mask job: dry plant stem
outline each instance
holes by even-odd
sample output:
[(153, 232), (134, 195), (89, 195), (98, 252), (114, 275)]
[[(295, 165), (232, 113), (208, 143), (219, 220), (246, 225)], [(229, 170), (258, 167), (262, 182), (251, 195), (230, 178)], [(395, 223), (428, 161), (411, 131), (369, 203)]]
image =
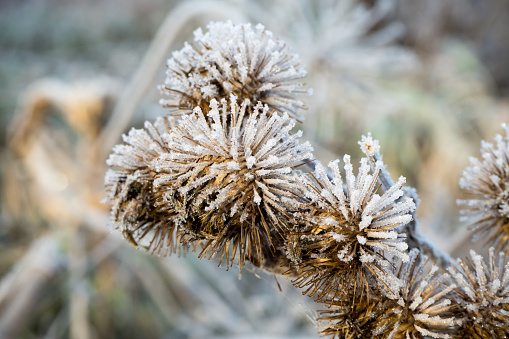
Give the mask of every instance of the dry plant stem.
[(85, 278), (88, 258), (83, 239), (83, 231), (77, 223), (69, 226), (73, 231), (68, 240), (72, 245), (68, 254), (69, 272), (70, 277), (69, 281), (71, 294), (70, 292), (70, 337), (73, 339), (87, 339), (91, 338), (91, 329), (88, 318), (89, 299), (87, 293), (86, 282)]
[[(451, 265), (455, 265), (455, 262), (448, 253), (443, 251), (421, 233), (418, 227), (418, 220), (415, 211), (411, 212), (412, 221), (406, 225), (407, 233), (407, 241), (409, 249), (416, 248), (429, 257), (444, 269)], [(394, 180), (391, 176), (388, 170), (384, 167), (381, 168), (379, 176), (380, 183), (381, 183), (384, 190), (387, 190), (395, 184)], [(417, 206), (418, 206), (420, 200), (413, 188), (408, 187), (407, 189), (404, 189), (405, 194), (414, 200)], [(372, 168), (375, 168), (375, 163), (378, 161), (382, 161), (382, 157), (378, 152), (373, 155), (368, 155)]]
[(125, 255), (118, 255), (119, 260), (126, 261), (126, 267), (133, 266), (133, 272), (137, 277), (160, 312), (170, 326), (177, 326), (178, 315), (175, 309), (170, 306), (175, 305), (176, 301), (172, 293), (167, 293), (169, 292), (165, 282), (162, 278), (161, 274), (151, 265), (144, 264), (144, 261), (140, 260), (140, 257), (135, 255), (126, 257)]
[(96, 148), (101, 156), (100, 159), (105, 159), (112, 148), (118, 141), (121, 135), (128, 127), (134, 115), (139, 103), (146, 94), (147, 91), (153, 83), (153, 81), (167, 57), (168, 50), (187, 22), (194, 18), (200, 18), (204, 16), (218, 16), (226, 18), (235, 18), (240, 21), (244, 18), (243, 14), (236, 10), (230, 5), (225, 4), (218, 1), (201, 2), (199, 6), (191, 2), (183, 2), (168, 14), (151, 43), (138, 69), (119, 99), (110, 118), (101, 134), (97, 140)]
[(11, 272), (3, 278), (0, 284), (0, 338), (16, 338), (20, 330), (25, 327), (29, 316), (37, 305), (40, 298), (45, 292), (48, 285), (62, 270), (64, 260), (58, 249), (58, 243), (53, 237), (41, 237), (33, 242), (27, 252)]

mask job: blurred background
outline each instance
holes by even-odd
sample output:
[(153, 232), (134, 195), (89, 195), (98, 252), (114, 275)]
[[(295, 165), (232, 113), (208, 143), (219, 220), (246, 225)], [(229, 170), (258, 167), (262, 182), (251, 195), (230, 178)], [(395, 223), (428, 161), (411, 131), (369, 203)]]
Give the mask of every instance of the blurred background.
[(405, 176), (422, 198), (418, 212), (423, 233), (455, 256), (462, 256), (472, 246), (465, 225), (460, 224), (455, 199), (463, 197), (456, 185), (469, 156), (478, 156), (480, 139), (491, 141), (504, 121), (509, 122), (509, 3), (504, 0), (440, 0), (418, 1), (392, 0), (262, 0), (186, 1), (138, 0), (0, 0), (0, 252), (0, 338), (316, 338), (316, 306), (286, 281), (248, 267), (240, 275), (237, 269), (226, 270), (213, 262), (199, 261), (192, 252), (184, 257), (156, 258), (135, 249), (110, 230), (108, 206), (102, 205), (105, 160), (123, 132), (165, 114), (156, 85), (164, 82), (166, 58), (193, 38), (192, 32), (212, 20), (262, 23), (300, 55), (308, 71), (307, 84), (315, 93), (305, 99), (309, 108), (301, 128), (315, 147), (317, 158), (325, 163), (349, 153), (357, 161), (361, 156), (357, 141), (369, 131), (381, 143), (381, 151), (393, 177)]

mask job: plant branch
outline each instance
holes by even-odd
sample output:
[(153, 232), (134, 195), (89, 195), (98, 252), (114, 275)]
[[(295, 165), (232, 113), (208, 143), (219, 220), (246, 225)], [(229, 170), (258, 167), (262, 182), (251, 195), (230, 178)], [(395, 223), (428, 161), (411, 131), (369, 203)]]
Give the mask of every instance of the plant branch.
[[(439, 265), (444, 268), (450, 265), (455, 265), (454, 261), (448, 253), (443, 251), (435, 244), (430, 240), (424, 236), (418, 227), (419, 222), (415, 210), (410, 213), (412, 216), (412, 221), (406, 225), (407, 233), (407, 243), (410, 248), (418, 248), (421, 252), (434, 260)], [(396, 183), (384, 165), (379, 173), (379, 179), (383, 189), (387, 190)], [(406, 196), (407, 196), (413, 199), (416, 205), (416, 210), (420, 202), (420, 199), (417, 194), (415, 189), (407, 186), (402, 188)], [(377, 151), (374, 154), (368, 155), (372, 168), (375, 168), (375, 163), (378, 161), (382, 161), (382, 157)]]

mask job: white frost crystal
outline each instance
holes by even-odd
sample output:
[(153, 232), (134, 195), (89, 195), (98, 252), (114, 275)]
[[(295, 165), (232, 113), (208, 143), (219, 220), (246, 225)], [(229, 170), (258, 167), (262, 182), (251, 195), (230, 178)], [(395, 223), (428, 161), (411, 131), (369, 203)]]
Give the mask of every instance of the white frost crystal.
[(362, 140), (357, 143), (361, 146), (361, 150), (369, 157), (371, 157), (379, 153), (380, 148), (379, 141), (375, 139), (374, 141), (370, 133), (368, 133), (367, 137), (363, 135), (361, 139)]

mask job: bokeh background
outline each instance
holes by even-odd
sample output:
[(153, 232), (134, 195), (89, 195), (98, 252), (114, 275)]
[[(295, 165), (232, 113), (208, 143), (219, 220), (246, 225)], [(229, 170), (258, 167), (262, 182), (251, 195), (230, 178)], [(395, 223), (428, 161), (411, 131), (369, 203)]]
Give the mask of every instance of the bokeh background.
[(155, 87), (164, 82), (166, 58), (193, 38), (192, 32), (212, 20), (262, 23), (300, 55), (308, 71), (307, 84), (315, 93), (304, 99), (309, 107), (301, 129), (315, 147), (317, 158), (325, 163), (349, 153), (357, 160), (361, 157), (357, 140), (369, 131), (381, 144), (381, 151), (393, 177), (405, 176), (422, 198), (418, 213), (424, 233), (453, 256), (462, 256), (472, 246), (466, 227), (459, 222), (455, 199), (463, 197), (456, 184), (470, 156), (478, 156), (480, 139), (492, 140), (503, 121), (509, 122), (509, 2), (502, 0), (407, 1), (403, 0), (274, 0), (174, 1), (151, 0), (0, 0), (0, 206), (0, 338), (316, 338), (316, 308), (312, 301), (304, 297), (285, 280), (248, 267), (240, 275), (237, 269), (226, 270), (215, 262), (199, 261), (193, 252), (182, 257), (156, 258), (137, 250), (109, 230), (108, 206), (102, 205), (105, 161), (113, 145), (119, 142), (122, 133), (166, 113), (158, 104), (161, 95)]

